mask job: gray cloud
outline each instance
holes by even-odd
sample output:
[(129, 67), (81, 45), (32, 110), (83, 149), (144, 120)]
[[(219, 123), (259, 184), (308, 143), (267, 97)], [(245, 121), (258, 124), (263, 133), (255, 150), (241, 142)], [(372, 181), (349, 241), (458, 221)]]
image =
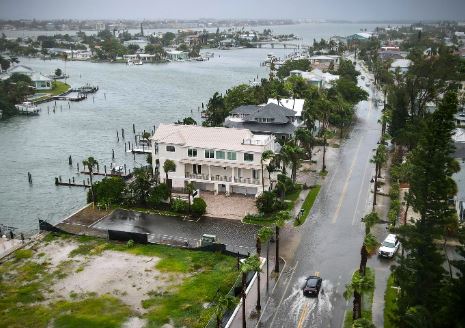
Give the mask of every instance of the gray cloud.
[(59, 19), (63, 18), (88, 19), (151, 19), (170, 18), (189, 19), (205, 17), (212, 18), (281, 18), (298, 19), (302, 18), (325, 19), (354, 20), (465, 20), (465, 0), (352, 0), (290, 0), (286, 1), (280, 0), (178, 0), (171, 1), (149, 0), (81, 0), (77, 1), (63, 0), (0, 0), (0, 19), (17, 19), (21, 18), (30, 19)]

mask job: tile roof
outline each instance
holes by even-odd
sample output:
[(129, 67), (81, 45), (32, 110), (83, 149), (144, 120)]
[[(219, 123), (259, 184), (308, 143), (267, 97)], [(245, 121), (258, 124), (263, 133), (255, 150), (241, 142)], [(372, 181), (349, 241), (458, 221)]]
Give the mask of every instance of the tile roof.
[(205, 127), (193, 125), (160, 124), (152, 138), (155, 142), (162, 143), (173, 144), (190, 147), (213, 149), (260, 152), (264, 151), (264, 145), (250, 144), (244, 144), (244, 140), (253, 139), (254, 136), (250, 130), (246, 129), (241, 129), (221, 127)]

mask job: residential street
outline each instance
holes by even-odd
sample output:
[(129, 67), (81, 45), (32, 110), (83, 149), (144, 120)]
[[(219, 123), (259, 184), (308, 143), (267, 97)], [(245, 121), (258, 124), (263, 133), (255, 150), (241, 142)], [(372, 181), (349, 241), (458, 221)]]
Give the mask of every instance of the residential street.
[[(342, 327), (345, 310), (352, 307), (342, 296), (345, 288), (345, 284), (349, 281), (353, 272), (358, 266), (360, 259), (360, 250), (364, 233), (361, 218), (371, 210), (372, 194), (370, 190), (370, 180), (375, 168), (369, 161), (380, 137), (380, 127), (377, 122), (382, 111), (376, 107), (371, 99), (373, 92), (363, 85), (370, 94), (370, 99), (358, 105), (357, 113), (358, 119), (349, 137), (341, 146), (340, 152), (329, 168), (329, 173), (318, 198), (305, 224), (297, 228), (287, 226), (281, 235), (282, 255), (287, 262), (287, 267), (274, 293), (263, 312), (260, 327)], [(322, 291), (317, 299), (303, 297), (301, 289), (306, 277), (318, 273), (323, 279)], [(370, 261), (377, 271), (379, 265), (384, 272), (391, 264), (385, 261), (381, 262), (376, 258)]]

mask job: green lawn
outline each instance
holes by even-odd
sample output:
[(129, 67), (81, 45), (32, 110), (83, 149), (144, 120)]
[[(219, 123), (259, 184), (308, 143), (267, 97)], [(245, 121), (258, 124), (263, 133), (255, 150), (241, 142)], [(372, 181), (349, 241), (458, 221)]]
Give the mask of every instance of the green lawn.
[[(374, 288), (367, 292), (362, 295), (362, 318), (368, 319), (371, 323), (372, 319), (372, 306), (374, 294)], [(346, 314), (344, 322), (344, 328), (351, 328), (353, 323), (352, 316), (353, 315), (352, 310), (348, 310)], [(372, 276), (373, 282), (375, 279), (374, 275), (374, 270), (368, 267), (366, 269), (366, 274)], [(349, 301), (351, 305), (353, 301), (353, 296)], [(351, 306), (349, 307), (352, 308)]]
[(53, 81), (53, 88), (50, 90), (36, 90), (36, 94), (38, 93), (42, 93), (47, 94), (47, 95), (38, 99), (36, 99), (36, 101), (46, 97), (49, 97), (50, 95), (54, 96), (59, 95), (69, 90), (70, 89), (70, 85), (60, 81)]
[(394, 275), (392, 274), (388, 277), (387, 286), (385, 294), (384, 321), (384, 327), (387, 328), (395, 328), (396, 326), (393, 322), (393, 318), (395, 314), (397, 297), (397, 289), (392, 288), (394, 285)]
[(315, 185), (317, 186), (312, 187), (307, 196), (303, 204), (302, 205), (303, 213), (298, 222), (296, 219), (295, 224), (297, 226), (303, 224), (307, 218), (319, 193), (321, 186), (319, 185)]
[[(141, 317), (148, 319), (148, 327), (158, 327), (170, 322), (176, 327), (204, 327), (213, 314), (213, 308), (205, 308), (205, 304), (212, 302), (216, 294), (227, 294), (238, 276), (235, 258), (217, 253), (188, 250), (159, 245), (142, 245), (136, 244), (131, 247), (124, 243), (109, 242), (98, 238), (48, 234), (42, 242), (42, 246), (58, 240), (79, 242), (79, 246), (70, 253), (69, 258), (61, 262), (57, 267), (53, 268), (50, 263), (39, 264), (35, 261), (46, 254), (40, 252), (40, 244), (36, 249), (17, 251), (13, 259), (0, 265), (0, 321), (4, 327), (33, 327), (42, 328), (55, 327), (59, 328), (70, 327), (102, 327), (106, 328), (119, 327), (131, 316), (142, 316), (135, 313), (115, 295), (106, 294), (98, 296), (94, 293), (69, 295), (69, 300), (50, 298), (54, 283), (68, 275), (67, 264), (77, 257), (84, 255), (93, 255), (97, 256), (106, 250), (125, 252), (135, 255), (143, 255), (161, 258), (154, 267), (160, 272), (168, 274), (180, 273), (184, 275), (162, 295), (152, 292), (140, 303), (148, 312)], [(119, 280), (125, 277), (114, 277)], [(39, 303), (47, 300), (47, 304)]]

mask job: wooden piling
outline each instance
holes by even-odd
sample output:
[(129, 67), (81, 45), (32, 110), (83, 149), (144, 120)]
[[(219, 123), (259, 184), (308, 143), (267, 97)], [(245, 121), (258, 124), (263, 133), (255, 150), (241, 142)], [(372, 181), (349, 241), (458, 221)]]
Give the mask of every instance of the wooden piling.
[(124, 133), (124, 129), (123, 128), (121, 129), (122, 139), (125, 139)]
[(135, 124), (133, 122), (133, 133), (135, 133)]
[(79, 161), (77, 164), (77, 171), (79, 174), (80, 169), (79, 171)]
[(127, 152), (127, 145), (128, 144), (124, 143), (125, 147), (125, 152)]
[(124, 170), (126, 176), (126, 164), (124, 164)]
[(69, 155), (68, 162), (69, 162), (69, 166), (72, 166), (72, 157), (73, 156)]
[(115, 159), (114, 149), (112, 149), (112, 159)]

